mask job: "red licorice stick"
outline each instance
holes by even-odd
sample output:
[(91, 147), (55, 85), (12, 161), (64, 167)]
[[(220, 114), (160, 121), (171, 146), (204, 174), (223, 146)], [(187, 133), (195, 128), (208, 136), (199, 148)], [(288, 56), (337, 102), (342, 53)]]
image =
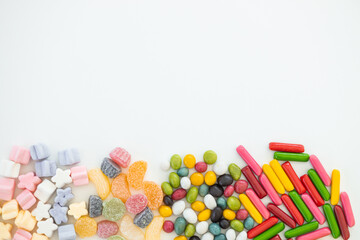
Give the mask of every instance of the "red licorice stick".
[(304, 186), (300, 180), (298, 176), (294, 170), (290, 162), (288, 161), (284, 163), (283, 162), (282, 167), (283, 169), (287, 175), (294, 186), (296, 191), (297, 191), (299, 195), (300, 195), (306, 192), (306, 190)]
[(278, 218), (274, 217), (270, 217), (270, 218), (266, 220), (260, 224), (248, 231), (247, 234), (248, 238), (250, 239), (254, 238), (260, 234), (267, 230), (273, 226), (278, 222)]
[(343, 210), (342, 210), (341, 206), (337, 205), (334, 208), (334, 212), (340, 229), (341, 235), (344, 240), (346, 240), (350, 238), (350, 233), (348, 227)]
[(304, 152), (304, 146), (300, 144), (281, 143), (278, 142), (271, 142), (269, 145), (269, 149), (274, 151), (287, 152), (300, 153)]
[(267, 208), (272, 214), (283, 222), (291, 228), (295, 228), (296, 227), (296, 223), (293, 218), (292, 218), (282, 210), (274, 204), (273, 203), (269, 203), (267, 206)]
[(280, 236), (278, 235), (275, 236), (269, 240), (281, 240)]
[(265, 197), (267, 195), (264, 189), (252, 171), (249, 166), (247, 166), (241, 169), (242, 172), (248, 181), (258, 197), (261, 199)]
[(289, 196), (285, 194), (284, 193), (281, 197), (282, 200), (285, 206), (288, 210), (298, 225), (302, 225), (304, 223), (304, 219), (302, 215), (293, 202)]
[(313, 200), (318, 207), (319, 207), (325, 204), (324, 200), (322, 198), (317, 190), (313, 184), (311, 180), (307, 174), (305, 174), (299, 178), (301, 179), (301, 180), (306, 189)]

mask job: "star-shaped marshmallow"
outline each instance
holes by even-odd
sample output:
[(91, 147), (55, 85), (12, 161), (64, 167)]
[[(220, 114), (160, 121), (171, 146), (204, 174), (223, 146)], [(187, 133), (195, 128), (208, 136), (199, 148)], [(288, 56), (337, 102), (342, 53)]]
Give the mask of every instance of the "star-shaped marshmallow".
[(39, 221), (45, 218), (46, 219), (50, 218), (49, 211), (51, 207), (51, 205), (49, 204), (44, 204), (43, 202), (39, 201), (36, 208), (33, 210), (31, 214), (35, 217), (37, 221)]
[(68, 207), (63, 207), (58, 204), (54, 204), (52, 210), (51, 208), (49, 212), (53, 219), (54, 219), (56, 224), (59, 225), (62, 223), (66, 223), (68, 220), (67, 215)]
[(72, 194), (71, 187), (67, 187), (69, 188), (61, 189), (57, 189), (57, 195), (54, 200), (54, 202), (58, 204), (63, 207), (73, 198), (74, 198), (74, 195)]
[(51, 179), (52, 182), (54, 182), (57, 188), (61, 188), (66, 184), (68, 184), (72, 182), (72, 178), (70, 176), (71, 172), (70, 169), (64, 170), (57, 168), (56, 170), (56, 174)]
[(70, 210), (69, 209), (68, 214), (73, 216), (75, 219), (79, 219), (80, 217), (88, 214), (88, 212), (86, 208), (86, 204), (85, 201), (83, 201), (79, 203), (74, 203), (69, 206)]
[(51, 238), (53, 234), (54, 231), (58, 229), (58, 227), (54, 222), (52, 218), (50, 218), (44, 221), (40, 221), (37, 223), (38, 229), (37, 228), (37, 233), (41, 234), (45, 234), (47, 237)]
[(11, 235), (12, 225), (10, 224), (6, 224), (2, 222), (0, 222), (0, 240), (9, 240), (11, 239)]

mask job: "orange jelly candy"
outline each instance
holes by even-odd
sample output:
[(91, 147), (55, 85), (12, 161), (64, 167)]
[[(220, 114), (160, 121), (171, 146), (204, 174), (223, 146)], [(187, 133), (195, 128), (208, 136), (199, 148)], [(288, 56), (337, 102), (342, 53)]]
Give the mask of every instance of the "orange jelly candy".
[(137, 161), (130, 165), (130, 166), (128, 170), (128, 174), (127, 179), (128, 177), (128, 182), (130, 186), (131, 187), (136, 190), (139, 190), (143, 188), (143, 181), (147, 168), (147, 162), (143, 161)]
[(146, 181), (143, 183), (144, 189), (144, 193), (146, 196), (148, 200), (148, 206), (151, 210), (155, 210), (159, 208), (162, 203), (163, 199), (163, 194), (162, 190), (160, 186), (154, 182), (150, 181)]
[(111, 185), (111, 191), (114, 197), (121, 199), (123, 203), (124, 201), (124, 204), (131, 195), (127, 179), (127, 175), (123, 173), (120, 173), (113, 181)]
[(96, 234), (97, 230), (97, 224), (95, 220), (87, 216), (82, 216), (76, 221), (75, 226), (75, 230), (77, 234), (78, 234), (80, 238), (90, 237)]

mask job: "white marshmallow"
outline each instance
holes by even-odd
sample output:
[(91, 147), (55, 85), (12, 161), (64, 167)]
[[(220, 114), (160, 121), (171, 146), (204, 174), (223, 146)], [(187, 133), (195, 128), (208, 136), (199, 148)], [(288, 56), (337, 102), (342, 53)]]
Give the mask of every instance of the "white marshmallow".
[(40, 200), (41, 201), (45, 203), (46, 203), (51, 196), (55, 191), (56, 190), (56, 186), (51, 182), (49, 180), (45, 179), (44, 181), (37, 186), (37, 190), (35, 191), (34, 196)]

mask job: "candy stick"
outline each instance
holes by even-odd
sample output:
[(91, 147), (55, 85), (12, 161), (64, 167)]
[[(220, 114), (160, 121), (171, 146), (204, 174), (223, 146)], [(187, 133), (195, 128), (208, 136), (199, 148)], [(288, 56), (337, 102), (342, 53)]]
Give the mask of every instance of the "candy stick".
[(315, 240), (320, 238), (323, 237), (330, 235), (331, 233), (330, 229), (328, 227), (324, 227), (324, 228), (319, 229), (310, 233), (305, 234), (300, 236), (295, 239), (297, 240)]
[(309, 194), (310, 195), (317, 206), (321, 206), (324, 205), (325, 202), (324, 201), (321, 197), (320, 195), (311, 181), (308, 175), (306, 174), (305, 174), (300, 178), (303, 184), (307, 190)]
[(270, 143), (269, 144), (269, 149), (274, 151), (287, 152), (300, 153), (304, 152), (304, 146), (300, 144), (282, 143), (276, 142), (272, 142)]
[(249, 198), (256, 208), (265, 219), (268, 219), (270, 217), (270, 213), (267, 209), (263, 203), (258, 197), (255, 192), (251, 189), (247, 189), (245, 192), (246, 194)]
[(319, 176), (315, 170), (313, 169), (311, 169), (307, 171), (309, 177), (316, 188), (321, 196), (325, 201), (328, 201), (330, 198), (330, 194), (323, 182), (321, 180)]
[(325, 216), (323, 214), (316, 205), (310, 196), (306, 193), (305, 193), (301, 195), (302, 200), (303, 200), (314, 216), (317, 221), (321, 224), (323, 224), (325, 221)]
[(302, 194), (306, 192), (306, 190), (304, 186), (300, 180), (298, 176), (294, 170), (290, 162), (286, 161), (288, 162), (283, 163), (282, 166), (282, 167), (287, 175), (294, 186), (296, 190), (299, 194)]
[(250, 184), (253, 189), (260, 199), (261, 199), (266, 196), (266, 193), (264, 189), (261, 185), (258, 180), (255, 176), (251, 170), (249, 166), (245, 166), (247, 167), (242, 168), (241, 172), (242, 172)]
[(270, 217), (270, 218), (266, 220), (262, 223), (260, 224), (248, 231), (247, 236), (250, 240), (251, 239), (259, 235), (273, 226), (278, 222), (278, 218), (274, 217)]
[(282, 203), (282, 202), (279, 196), (273, 187), (268, 179), (264, 173), (262, 173), (259, 177), (259, 179), (261, 183), (265, 189), (270, 198), (273, 202), (273, 203), (277, 205), (281, 205)]
[(267, 206), (267, 208), (274, 216), (278, 218), (287, 225), (291, 228), (295, 228), (296, 227), (296, 223), (293, 218), (292, 218), (287, 214), (275, 205), (271, 203), (270, 202)]
[(275, 152), (274, 155), (274, 159), (285, 161), (292, 161), (307, 162), (309, 159), (309, 155), (306, 153), (295, 153), (279, 152)]
[(246, 210), (248, 211), (251, 216), (258, 224), (262, 223), (262, 217), (258, 210), (255, 207), (248, 197), (244, 194), (240, 194), (239, 197), (240, 201), (243, 205)]
[(340, 230), (341, 234), (343, 239), (346, 240), (350, 238), (350, 234), (343, 210), (342, 209), (339, 205), (337, 205), (334, 207), (334, 211)]
[(340, 193), (340, 174), (339, 170), (334, 169), (332, 173), (331, 186), (331, 197), (330, 201), (332, 205), (337, 205), (339, 201)]
[(331, 233), (334, 238), (338, 238), (340, 235), (340, 230), (337, 222), (335, 218), (335, 216), (330, 204), (326, 203), (325, 205), (324, 203), (323, 209), (324, 213), (330, 229), (331, 231)]
[(301, 226), (299, 226), (293, 229), (291, 229), (285, 232), (285, 237), (287, 238), (291, 238), (299, 236), (313, 231), (317, 229), (319, 225), (319, 223), (315, 221), (315, 222), (308, 223)]
[(279, 233), (284, 230), (285, 226), (284, 223), (280, 222), (281, 223), (278, 223), (269, 229), (262, 233), (253, 239), (256, 240), (266, 240), (271, 238), (275, 236)]
[(314, 218), (312, 214), (301, 198), (299, 194), (295, 191), (291, 191), (290, 193), (289, 191), (289, 195), (292, 200), (298, 209), (300, 211), (306, 222), (311, 222), (313, 219)]
[(329, 176), (323, 166), (319, 160), (315, 155), (311, 155), (310, 157), (310, 161), (312, 165), (316, 171), (319, 175), (321, 179), (326, 186), (330, 186), (331, 182), (331, 180)]
[(276, 174), (280, 181), (284, 187), (286, 191), (291, 191), (295, 188), (294, 187), (292, 183), (288, 177), (278, 161), (276, 160), (272, 160), (270, 163), (270, 165), (273, 170)]
[(242, 145), (241, 145), (237, 147), (236, 150), (241, 157), (250, 167), (254, 172), (255, 174), (259, 176), (262, 172), (262, 170), (258, 163), (255, 160)]
[(346, 192), (342, 192), (340, 195), (341, 202), (345, 215), (348, 226), (351, 227), (355, 225), (355, 220), (351, 205), (350, 200), (347, 193)]
[(279, 194), (283, 194), (285, 193), (285, 189), (284, 187), (277, 176), (276, 175), (272, 168), (267, 164), (264, 164), (263, 166), (263, 170), (265, 174), (268, 178), (275, 189)]
[(281, 197), (282, 200), (285, 206), (288, 210), (294, 219), (297, 223), (298, 225), (302, 225), (304, 223), (304, 219), (299, 211), (294, 204), (289, 196), (285, 194), (284, 193)]

